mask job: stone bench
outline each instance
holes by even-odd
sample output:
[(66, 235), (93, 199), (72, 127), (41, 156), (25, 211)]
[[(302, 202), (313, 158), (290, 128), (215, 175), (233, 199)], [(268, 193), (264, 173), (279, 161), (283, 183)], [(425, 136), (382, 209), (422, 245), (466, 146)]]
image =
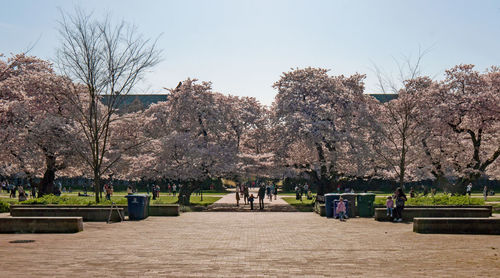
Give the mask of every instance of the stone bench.
[(4, 218), (0, 218), (0, 233), (75, 233), (83, 231), (83, 221), (82, 217), (6, 217)]
[(413, 227), (413, 231), (417, 233), (425, 233), (448, 234), (491, 234), (500, 235), (500, 218), (422, 218), (418, 217), (414, 218)]
[[(466, 208), (460, 207), (450, 208), (424, 207), (420, 208), (412, 207), (406, 207), (403, 211), (403, 221), (413, 221), (414, 218), (419, 217), (459, 217), (488, 218), (490, 215), (490, 210), (487, 208)], [(375, 208), (375, 220), (380, 221), (391, 221), (392, 219), (386, 215), (387, 211), (385, 208)]]
[[(110, 212), (110, 207), (61, 207), (35, 206), (37, 207), (12, 206), (10, 209), (11, 216), (16, 217), (82, 217), (84, 221), (108, 221), (109, 216)], [(110, 220), (114, 222), (118, 222), (122, 220), (121, 219), (116, 209), (113, 209)], [(123, 216), (123, 208), (118, 208), (118, 209)]]

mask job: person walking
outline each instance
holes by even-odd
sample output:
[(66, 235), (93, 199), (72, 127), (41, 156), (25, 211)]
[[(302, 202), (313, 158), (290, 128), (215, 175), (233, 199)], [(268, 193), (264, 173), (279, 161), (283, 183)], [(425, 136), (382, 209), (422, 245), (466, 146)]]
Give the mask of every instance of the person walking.
[(237, 187), (235, 197), (236, 195), (236, 205), (239, 207), (240, 196), (239, 187)]
[(175, 184), (173, 184), (172, 187), (172, 196), (176, 196), (177, 185)]
[(272, 184), (269, 186), (269, 194), (268, 194), (270, 202), (272, 202), (272, 198), (273, 200), (272, 196), (274, 192), (274, 184), (270, 183)]
[(236, 190), (236, 196), (237, 206), (239, 206), (240, 196), (240, 185), (238, 185), (240, 184), (236, 185), (235, 192)]
[(248, 201), (249, 195), (249, 190), (248, 185), (245, 185), (244, 188), (243, 192), (244, 196), (244, 200), (245, 206), (249, 200)]
[(266, 187), (265, 189), (264, 185), (261, 185), (258, 192), (259, 204), (259, 209), (262, 210), (264, 209), (264, 202), (266, 191)]
[[(483, 191), (483, 196), (485, 201), (487, 201), (488, 191), (488, 187), (486, 186), (484, 186)], [(15, 195), (14, 196), (15, 198)]]
[(402, 213), (404, 209), (405, 202), (407, 201), (407, 198), (402, 189), (403, 188), (398, 187), (395, 192), (394, 197), (396, 205), (395, 212), (394, 210), (395, 216), (394, 221), (397, 222), (402, 222)]

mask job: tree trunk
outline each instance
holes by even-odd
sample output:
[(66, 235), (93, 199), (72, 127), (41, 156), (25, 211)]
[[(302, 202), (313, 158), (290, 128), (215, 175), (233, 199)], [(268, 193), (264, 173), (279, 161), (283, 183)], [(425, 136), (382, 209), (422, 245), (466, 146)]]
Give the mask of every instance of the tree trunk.
[(42, 197), (44, 195), (49, 194), (53, 194), (54, 192), (54, 184), (56, 169), (56, 157), (53, 155), (47, 155), (45, 156), (46, 160), (46, 170), (42, 179), (39, 185), (38, 197)]
[(184, 205), (186, 206), (190, 205), (190, 197), (192, 193), (199, 185), (199, 183), (197, 182), (190, 182), (185, 184), (180, 188), (178, 196), (178, 202), (180, 205)]
[(98, 170), (94, 170), (94, 188), (96, 204), (100, 202), (100, 194), (99, 196), (100, 190), (100, 176), (98, 172)]

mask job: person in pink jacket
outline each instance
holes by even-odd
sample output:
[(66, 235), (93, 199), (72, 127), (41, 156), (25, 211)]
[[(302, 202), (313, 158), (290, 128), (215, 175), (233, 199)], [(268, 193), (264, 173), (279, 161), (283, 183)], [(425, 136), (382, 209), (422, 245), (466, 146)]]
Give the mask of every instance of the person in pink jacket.
[(346, 206), (345, 205), (344, 201), (342, 197), (340, 197), (336, 208), (336, 212), (339, 216), (339, 220), (341, 221), (345, 221)]

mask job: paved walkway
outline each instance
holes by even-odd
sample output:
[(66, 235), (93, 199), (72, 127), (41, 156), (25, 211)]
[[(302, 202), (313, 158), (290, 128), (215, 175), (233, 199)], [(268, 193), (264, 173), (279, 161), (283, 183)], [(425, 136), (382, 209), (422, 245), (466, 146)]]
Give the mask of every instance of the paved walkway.
[[(243, 211), (250, 212), (250, 203), (245, 204), (242, 196), (240, 199), (240, 203), (238, 207), (236, 204), (236, 193), (232, 192), (224, 196), (216, 202), (207, 208), (211, 211)], [(265, 211), (295, 212), (297, 210), (281, 198), (283, 197), (278, 194), (276, 199), (269, 200), (266, 195), (264, 202)], [(259, 203), (257, 195), (258, 188), (250, 188), (249, 193), (254, 195), (255, 199), (254, 204), (254, 210), (259, 210)]]
[[(323, 218), (311, 213), (263, 213), (200, 212), (183, 214), (179, 217), (152, 217), (140, 222), (130, 221), (112, 224), (85, 222), (83, 232), (75, 234), (0, 234), (0, 277), (263, 277), (497, 277), (500, 272), (500, 236), (452, 235), (413, 234), (411, 224), (380, 222), (369, 219), (351, 219), (346, 222)], [(36, 240), (32, 243), (8, 243), (14, 240)]]

